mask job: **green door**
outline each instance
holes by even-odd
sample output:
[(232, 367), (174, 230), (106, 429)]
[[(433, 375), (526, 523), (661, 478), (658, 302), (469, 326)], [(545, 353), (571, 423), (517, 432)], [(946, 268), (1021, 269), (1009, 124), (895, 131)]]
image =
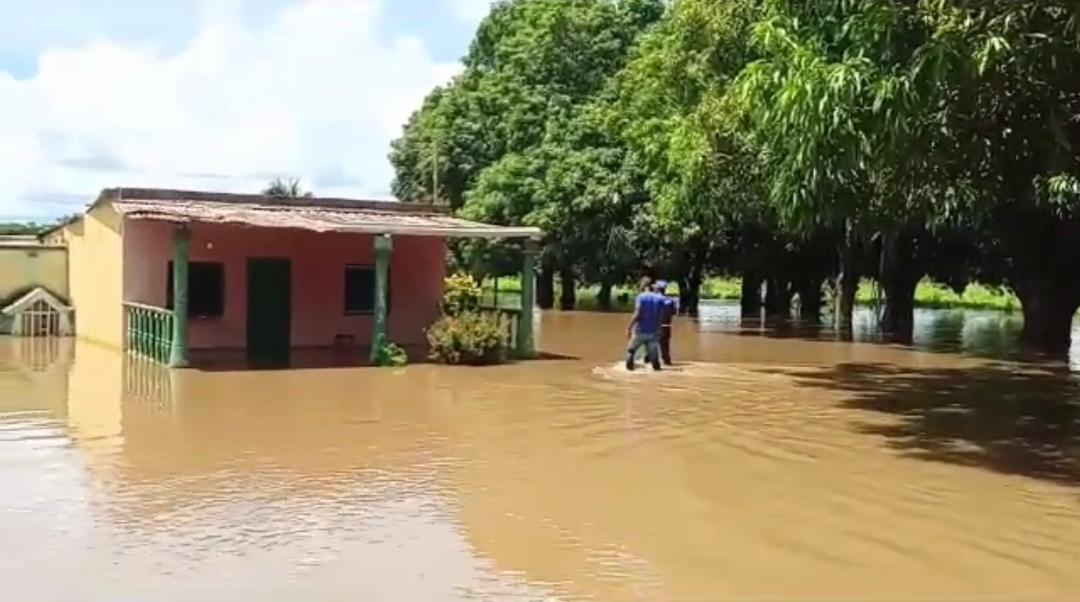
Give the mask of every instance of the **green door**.
[(254, 258), (248, 260), (247, 279), (247, 343), (248, 357), (253, 363), (266, 364), (288, 364), (291, 345), (291, 262), (287, 259)]

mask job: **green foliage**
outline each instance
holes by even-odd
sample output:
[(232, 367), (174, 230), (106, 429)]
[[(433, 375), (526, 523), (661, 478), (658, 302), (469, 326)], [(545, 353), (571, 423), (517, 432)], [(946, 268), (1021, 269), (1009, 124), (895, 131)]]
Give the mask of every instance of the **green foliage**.
[(644, 38), (633, 60), (614, 82), (617, 93), (610, 122), (629, 141), (632, 150), (647, 170), (648, 189), (658, 201), (660, 217), (669, 229), (680, 231), (688, 222), (710, 234), (723, 226), (732, 213), (749, 209), (760, 196), (753, 158), (746, 138), (735, 127), (733, 108), (726, 95), (732, 80), (751, 59), (745, 38), (757, 10), (755, 2), (748, 0), (685, 0), (674, 4), (667, 17)]
[(446, 278), (444, 282), (444, 290), (441, 308), (443, 313), (449, 316), (457, 316), (478, 309), (482, 292), (481, 287), (471, 275), (462, 273), (457, 273)]
[(427, 335), (431, 359), (440, 363), (452, 365), (490, 365), (504, 362), (506, 358), (505, 333), (495, 314), (469, 310), (458, 314), (441, 316), (428, 330)]
[(78, 217), (77, 215), (68, 215), (56, 219), (50, 222), (39, 223), (35, 221), (21, 222), (0, 222), (0, 235), (39, 235), (52, 228), (69, 223)]
[(632, 163), (643, 173), (644, 187), (653, 201), (639, 238), (658, 251), (649, 258), (666, 276), (687, 281), (700, 277), (707, 266), (727, 262), (726, 270), (745, 269), (748, 265), (764, 262), (790, 242), (776, 224), (775, 210), (767, 204), (764, 167), (752, 136), (742, 128), (741, 106), (732, 96), (732, 86), (741, 70), (756, 57), (747, 41), (752, 25), (762, 9), (758, 0), (684, 0), (672, 4), (665, 18), (643, 38), (630, 64), (613, 80), (614, 96), (607, 123), (627, 142)]
[(441, 308), (444, 315), (430, 327), (427, 334), (431, 359), (445, 364), (482, 365), (502, 363), (506, 357), (505, 338), (506, 334), (496, 315), (479, 309), (484, 290), (470, 274), (459, 273), (446, 277)]
[(43, 231), (46, 227), (33, 222), (25, 223), (15, 222), (0, 223), (0, 235), (35, 235)]
[[(1015, 311), (1019, 306), (1019, 301), (1015, 295), (998, 287), (991, 287), (974, 283), (968, 285), (959, 293), (939, 283), (923, 280), (916, 288), (914, 299), (916, 307), (936, 309), (964, 309), (993, 310), (1009, 312)], [(860, 305), (874, 305), (880, 300), (872, 282), (863, 282), (856, 296)]]
[(702, 286), (701, 295), (703, 299), (732, 300), (737, 300), (741, 298), (741, 288), (742, 284), (741, 279), (735, 278), (710, 278), (705, 281)]
[[(549, 235), (541, 259), (546, 265), (569, 264), (597, 277), (621, 277), (636, 262), (632, 220), (633, 208), (645, 200), (630, 169), (620, 139), (607, 133), (600, 105), (609, 81), (625, 64), (640, 34), (663, 14), (663, 0), (518, 0), (498, 3), (481, 24), (465, 61), (465, 71), (447, 86), (434, 90), (406, 125), (402, 137), (393, 143), (390, 159), (396, 174), (393, 190), (400, 199), (444, 203), (472, 218), (505, 225), (538, 225)], [(487, 273), (481, 261), (501, 261), (487, 255), (489, 248), (469, 246), (454, 260), (474, 273)], [(607, 256), (611, 261), (580, 261)]]
[[(672, 0), (504, 0), (481, 24), (458, 78), (431, 93), (392, 148), (399, 198), (445, 202), (466, 217), (510, 225), (537, 225), (547, 234), (540, 258), (543, 275), (568, 274), (587, 286), (619, 287), (643, 272), (661, 274), (709, 297), (733, 298), (737, 291), (706, 276), (728, 273), (806, 291), (841, 273), (845, 283), (871, 276), (897, 299), (927, 276), (962, 292), (973, 281), (1009, 286), (1026, 305), (1068, 313), (1080, 305), (1080, 278), (1070, 258), (1080, 256), (1080, 48), (1080, 4), (1071, 0)], [(914, 290), (922, 305), (1014, 307), (1016, 300), (971, 285), (962, 294), (924, 284)], [(454, 264), (477, 275), (510, 273), (515, 255), (484, 245), (455, 246)]]
[(383, 367), (402, 367), (408, 364), (408, 357), (405, 351), (399, 346), (391, 342), (384, 342), (377, 351), (374, 362), (376, 366)]

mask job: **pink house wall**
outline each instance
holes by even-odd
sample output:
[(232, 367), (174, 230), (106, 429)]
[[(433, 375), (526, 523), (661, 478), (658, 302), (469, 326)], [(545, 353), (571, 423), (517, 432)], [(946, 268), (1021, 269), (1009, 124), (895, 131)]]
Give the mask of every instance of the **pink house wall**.
[[(189, 346), (194, 349), (243, 349), (246, 345), (247, 295), (247, 258), (289, 258), (292, 263), (292, 346), (297, 347), (321, 347), (333, 345), (336, 335), (353, 335), (358, 345), (370, 342), (373, 320), (371, 316), (344, 315), (344, 271), (347, 264), (374, 265), (374, 236), (361, 234), (319, 233), (301, 230), (253, 228), (212, 224), (197, 224), (192, 227), (190, 261), (223, 262), (225, 270), (225, 316), (215, 319), (192, 319), (189, 324)], [(390, 339), (402, 345), (417, 345), (425, 343), (424, 329), (436, 318), (445, 274), (445, 240), (440, 238), (395, 236), (390, 268), (391, 308), (388, 322)], [(124, 273), (124, 301), (160, 306), (166, 305), (167, 267), (172, 257), (172, 225), (162, 222), (126, 219), (123, 231)]]

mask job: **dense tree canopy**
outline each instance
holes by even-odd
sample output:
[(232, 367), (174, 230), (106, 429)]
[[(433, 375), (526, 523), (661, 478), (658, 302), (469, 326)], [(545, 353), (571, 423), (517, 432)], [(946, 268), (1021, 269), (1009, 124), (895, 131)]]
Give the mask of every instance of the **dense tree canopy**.
[[(884, 329), (902, 339), (911, 336), (914, 285), (928, 275), (958, 288), (975, 279), (1012, 288), (1023, 302), (1025, 339), (1049, 351), (1067, 348), (1072, 317), (1080, 305), (1080, 274), (1072, 266), (1080, 254), (1080, 79), (1080, 4), (1067, 0), (817, 0), (503, 0), (480, 26), (461, 75), (429, 96), (392, 148), (399, 197), (445, 203), (471, 217), (511, 224), (536, 224), (545, 230), (541, 294), (560, 273), (567, 307), (575, 281), (609, 285), (655, 270), (678, 279), (689, 308), (705, 273), (742, 275), (744, 311), (788, 315), (796, 297), (804, 320), (820, 317), (822, 293), (832, 291), (840, 325), (848, 324), (855, 287), (863, 276), (875, 279), (885, 292)], [(491, 253), (472, 261), (502, 271)]]
[[(541, 260), (546, 276), (540, 290), (542, 303), (551, 304), (552, 277), (557, 270), (565, 282), (563, 306), (573, 306), (575, 273), (587, 273), (603, 279), (625, 278), (619, 257), (632, 257), (624, 225), (630, 214), (627, 205), (641, 200), (633, 186), (633, 172), (624, 168), (626, 158), (620, 139), (603, 130), (598, 106), (611, 78), (623, 68), (640, 34), (663, 14), (663, 0), (521, 0), (499, 2), (481, 24), (464, 63), (466, 70), (446, 87), (435, 90), (405, 127), (404, 135), (394, 143), (391, 158), (397, 173), (393, 191), (401, 198), (446, 203), (474, 218), (502, 223), (540, 225), (550, 234)], [(615, 261), (597, 262), (608, 256)]]

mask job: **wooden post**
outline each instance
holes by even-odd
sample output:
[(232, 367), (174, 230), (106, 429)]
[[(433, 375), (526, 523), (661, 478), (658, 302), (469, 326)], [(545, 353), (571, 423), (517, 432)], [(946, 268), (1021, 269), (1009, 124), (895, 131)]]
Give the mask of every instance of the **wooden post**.
[(376, 261), (375, 266), (375, 292), (374, 325), (371, 344), (370, 359), (373, 363), (377, 360), (380, 349), (387, 341), (388, 334), (387, 319), (387, 301), (389, 266), (392, 248), (392, 239), (390, 235), (383, 234), (375, 236), (374, 241)]
[(516, 352), (519, 357), (524, 359), (533, 358), (536, 354), (533, 327), (536, 276), (535, 269), (536, 264), (537, 244), (535, 240), (530, 239), (525, 241), (523, 249), (523, 259), (521, 279), (521, 310), (519, 317), (517, 344)]
[(173, 311), (174, 315), (172, 337), (168, 363), (170, 367), (186, 367), (188, 363), (188, 341), (187, 337), (188, 327), (189, 288), (188, 284), (190, 240), (190, 230), (185, 226), (178, 226), (174, 232), (173, 245)]

